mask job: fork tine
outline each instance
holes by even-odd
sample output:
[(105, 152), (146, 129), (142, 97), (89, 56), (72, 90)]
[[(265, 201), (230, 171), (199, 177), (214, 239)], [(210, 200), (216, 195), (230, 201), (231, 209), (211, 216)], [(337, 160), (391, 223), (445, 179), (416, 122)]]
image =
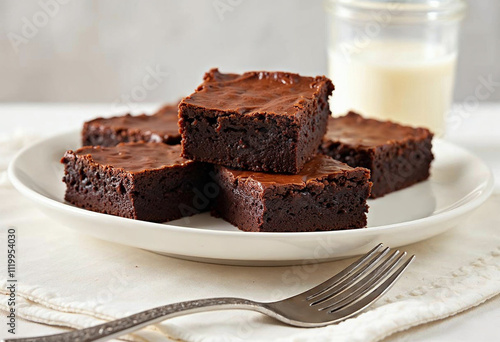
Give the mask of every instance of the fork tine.
[(414, 260), (415, 256), (413, 255), (402, 265), (388, 278), (381, 284), (372, 291), (372, 292), (353, 304), (346, 307), (340, 310), (329, 312), (329, 320), (345, 319), (354, 315), (358, 313), (370, 305), (388, 291), (394, 284), (399, 278), (413, 260)]
[[(309, 305), (314, 306), (323, 303), (327, 301), (333, 304), (339, 301), (348, 296), (355, 290), (370, 280), (377, 275), (381, 273), (390, 262), (400, 253), (399, 250), (396, 250), (384, 260), (383, 258), (378, 258), (371, 263), (371, 267), (366, 269), (361, 276), (363, 276), (347, 284), (342, 292), (336, 291), (328, 291), (324, 293), (322, 297), (315, 300)], [(336, 301), (332, 302), (333, 299), (337, 299)], [(372, 271), (371, 269), (376, 266)]]
[(374, 271), (354, 286), (340, 296), (332, 298), (335, 301), (328, 301), (328, 305), (319, 310), (328, 310), (331, 312), (340, 309), (357, 301), (371, 291), (382, 281), (389, 276), (394, 269), (399, 265), (406, 255), (406, 251), (399, 256), (399, 257), (392, 261), (396, 255), (394, 253), (392, 258), (380, 265), (378, 272)]
[(319, 289), (324, 284), (326, 285), (320, 290), (313, 295), (308, 296), (305, 300), (310, 300), (323, 294), (327, 292), (331, 294), (341, 293), (355, 282), (362, 276), (372, 269), (389, 251), (391, 248), (387, 247), (378, 254), (375, 252), (371, 257), (364, 260), (364, 262), (358, 265), (357, 270), (356, 269), (350, 274), (343, 277), (339, 280), (332, 278), (326, 282), (315, 287), (315, 289)]
[(347, 277), (350, 273), (358, 268), (368, 260), (384, 245), (380, 243), (366, 254), (360, 258), (343, 270), (327, 280), (311, 289), (299, 294), (299, 296), (307, 296), (306, 300), (309, 300), (321, 294), (340, 281)]

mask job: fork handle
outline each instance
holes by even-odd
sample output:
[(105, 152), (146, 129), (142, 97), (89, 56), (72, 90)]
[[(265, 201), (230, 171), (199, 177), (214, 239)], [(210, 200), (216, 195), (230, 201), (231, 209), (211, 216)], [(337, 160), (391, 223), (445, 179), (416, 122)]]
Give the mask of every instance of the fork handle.
[(261, 307), (259, 303), (244, 299), (227, 297), (229, 298), (213, 298), (181, 302), (162, 306), (144, 311), (119, 319), (91, 327), (64, 333), (38, 337), (6, 339), (2, 342), (75, 342), (105, 341), (111, 338), (121, 336), (140, 329), (146, 326), (160, 322), (166, 319), (193, 313), (206, 311), (232, 309), (243, 309), (260, 311)]

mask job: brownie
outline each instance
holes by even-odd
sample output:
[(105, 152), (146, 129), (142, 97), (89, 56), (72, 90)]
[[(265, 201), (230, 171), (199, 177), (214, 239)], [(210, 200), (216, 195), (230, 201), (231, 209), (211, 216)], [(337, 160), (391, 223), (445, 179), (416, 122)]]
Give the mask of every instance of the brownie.
[(191, 215), (210, 208), (200, 208), (196, 202), (196, 191), (204, 186), (206, 175), (205, 165), (180, 157), (181, 150), (180, 145), (168, 145), (161, 143), (122, 143), (112, 147), (90, 146), (81, 148), (75, 151), (67, 151), (61, 161), (65, 166), (65, 173), (63, 179), (67, 186), (65, 200), (81, 208), (103, 213), (134, 219), (156, 222), (163, 222)]
[(98, 118), (84, 123), (82, 134), (82, 146), (94, 146), (98, 145), (105, 146), (113, 146), (123, 142), (136, 142), (140, 141), (151, 142), (161, 142), (172, 145), (180, 144), (180, 135), (178, 125), (178, 104), (174, 105), (167, 105), (163, 107), (153, 115), (149, 115), (143, 114), (135, 116), (129, 114), (107, 118)]
[(388, 121), (380, 121), (373, 119), (367, 119), (353, 112), (349, 112), (346, 116), (329, 119), (328, 130), (323, 142), (320, 147), (320, 152), (346, 163), (354, 167), (360, 166), (371, 170), (371, 179), (373, 183), (371, 197), (376, 198), (397, 190), (402, 189), (428, 178), (430, 166), (433, 156), (431, 149), (433, 135), (428, 129), (405, 126)]
[(243, 74), (222, 74), (215, 68), (205, 74), (204, 81), (193, 94), (183, 99), (179, 106), (179, 123), (182, 140), (182, 155), (186, 158), (248, 170), (298, 174), (306, 162), (314, 156), (326, 130), (327, 120), (330, 114), (328, 99), (334, 88), (330, 80), (324, 76), (314, 77), (304, 77), (297, 74), (281, 72), (247, 72)]
[(215, 165), (214, 179), (221, 189), (215, 201), (213, 213), (245, 231), (277, 232), (324, 231), (366, 227), (366, 213), (368, 209), (366, 200), (369, 196), (371, 186), (369, 170), (360, 167), (354, 168), (324, 155), (318, 155), (305, 165), (299, 174), (278, 174), (250, 171), (243, 171)]

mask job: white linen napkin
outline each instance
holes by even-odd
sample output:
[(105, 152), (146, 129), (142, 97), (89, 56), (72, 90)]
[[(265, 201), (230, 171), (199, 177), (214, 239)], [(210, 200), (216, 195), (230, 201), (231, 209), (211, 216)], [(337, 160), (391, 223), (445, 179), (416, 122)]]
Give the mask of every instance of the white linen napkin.
[[(15, 226), (17, 231), (17, 278), (18, 316), (30, 321), (73, 328), (87, 327), (164, 304), (200, 298), (224, 296), (242, 297), (260, 301), (270, 301), (280, 299), (302, 291), (326, 279), (346, 266), (355, 259), (350, 259), (314, 265), (283, 267), (241, 267), (206, 264), (170, 258), (146, 251), (97, 240), (66, 229), (40, 212), (4, 180), (0, 185), (0, 251), (5, 251), (7, 226)], [(418, 257), (408, 270), (385, 297), (364, 313), (341, 323), (322, 328), (304, 329), (286, 326), (260, 314), (247, 311), (222, 311), (190, 315), (169, 320), (124, 337), (132, 341), (280, 341), (378, 341), (391, 334), (417, 325), (444, 318), (478, 305), (500, 293), (500, 196), (494, 195), (465, 222), (459, 227), (437, 237), (402, 248)], [(0, 161), (28, 140), (20, 134), (16, 143), (0, 140)], [(7, 310), (6, 271), (0, 273), (0, 310)], [(5, 337), (4, 330), (0, 330), (0, 337)], [(2, 161), (0, 172), (6, 167)]]

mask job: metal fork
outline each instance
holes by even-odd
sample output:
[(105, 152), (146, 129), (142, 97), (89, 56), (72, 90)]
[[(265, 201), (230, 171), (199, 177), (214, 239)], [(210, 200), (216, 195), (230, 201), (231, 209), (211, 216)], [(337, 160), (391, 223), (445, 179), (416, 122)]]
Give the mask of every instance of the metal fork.
[(406, 253), (396, 250), (389, 254), (390, 248), (381, 249), (383, 244), (380, 244), (352, 264), (328, 280), (304, 292), (277, 302), (262, 303), (240, 298), (215, 298), (187, 301), (163, 306), (148, 310), (110, 322), (88, 328), (65, 333), (41, 337), (9, 339), (3, 341), (29, 342), (82, 341), (103, 341), (129, 333), (170, 318), (188, 314), (206, 311), (232, 309), (246, 309), (260, 312), (290, 325), (301, 327), (317, 327), (324, 326), (344, 320), (362, 311), (383, 295), (396, 281), (416, 256), (406, 257)]

